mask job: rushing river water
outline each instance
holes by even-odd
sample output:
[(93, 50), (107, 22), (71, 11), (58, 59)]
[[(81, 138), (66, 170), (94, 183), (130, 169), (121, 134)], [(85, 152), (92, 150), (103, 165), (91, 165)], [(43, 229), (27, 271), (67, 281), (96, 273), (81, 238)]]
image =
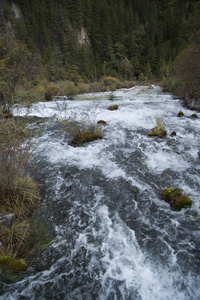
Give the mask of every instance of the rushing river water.
[[(32, 263), (23, 279), (19, 282), (1, 285), (0, 299), (41, 299), (129, 300), (187, 300), (200, 299), (200, 188), (199, 184), (200, 166), (200, 119), (191, 118), (192, 111), (182, 107), (181, 101), (168, 94), (164, 94), (158, 86), (138, 87), (114, 92), (114, 102), (109, 101), (109, 93), (98, 93), (78, 96), (74, 101), (65, 100), (66, 110), (60, 111), (60, 107), (64, 107), (62, 101), (35, 104), (30, 114), (45, 118), (55, 114), (62, 119), (74, 118), (78, 121), (84, 119), (93, 123), (103, 118), (108, 124), (103, 128), (104, 138), (80, 147), (69, 146), (70, 136), (64, 135), (60, 124), (50, 126), (36, 142), (37, 146), (34, 155), (36, 170), (36, 177), (39, 183), (43, 200), (41, 204), (41, 218), (54, 233), (54, 237), (39, 259)], [(160, 199), (162, 190), (169, 187), (180, 187), (193, 201), (192, 209), (172, 211), (168, 203)], [(156, 125), (155, 118), (162, 118), (168, 132), (167, 136), (162, 139), (148, 136), (149, 130)], [(112, 104), (117, 104), (120, 108), (114, 112), (106, 109)], [(177, 114), (181, 109), (185, 116), (178, 119)], [(175, 130), (176, 136), (169, 136)]]

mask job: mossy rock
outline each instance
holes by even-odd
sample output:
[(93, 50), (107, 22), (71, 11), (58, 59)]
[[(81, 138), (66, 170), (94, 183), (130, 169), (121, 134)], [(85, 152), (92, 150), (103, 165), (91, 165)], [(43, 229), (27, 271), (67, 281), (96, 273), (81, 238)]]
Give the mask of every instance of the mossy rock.
[(180, 196), (176, 201), (174, 207), (177, 210), (181, 210), (183, 208), (190, 208), (192, 205), (192, 200), (186, 196), (184, 195)]
[(170, 195), (173, 190), (172, 188), (168, 188), (163, 191), (161, 196), (162, 200), (166, 200), (165, 201), (170, 203), (171, 198)]
[(28, 266), (24, 259), (16, 259), (10, 256), (3, 256), (1, 257), (0, 258), (0, 267), (6, 272), (13, 273), (17, 273), (26, 270)]
[(180, 110), (177, 116), (178, 117), (180, 117), (184, 116), (184, 113), (181, 111)]
[(197, 113), (196, 115), (195, 113), (191, 115), (191, 118), (195, 118), (194, 119), (198, 118)]
[(157, 126), (153, 128), (149, 131), (148, 135), (151, 136), (157, 136), (161, 138), (165, 136), (166, 136), (167, 132), (166, 129), (161, 127), (161, 128)]
[(110, 106), (106, 109), (113, 111), (113, 110), (117, 110), (118, 109), (118, 105), (114, 105)]
[(100, 120), (96, 123), (106, 125), (107, 124), (106, 121), (102, 120)]
[(163, 191), (161, 196), (162, 200), (164, 200), (171, 205), (171, 207), (175, 210), (180, 210), (183, 208), (187, 208), (191, 207), (192, 203), (192, 200), (187, 197), (188, 196), (183, 195), (183, 191), (180, 189), (176, 189), (168, 188)]

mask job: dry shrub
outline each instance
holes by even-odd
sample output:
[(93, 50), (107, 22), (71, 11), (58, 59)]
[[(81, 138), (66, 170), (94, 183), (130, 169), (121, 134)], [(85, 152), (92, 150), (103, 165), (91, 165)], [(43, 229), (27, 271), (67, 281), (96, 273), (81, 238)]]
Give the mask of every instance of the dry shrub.
[(10, 119), (0, 119), (0, 189), (0, 211), (5, 214), (12, 214), (12, 220), (10, 225), (0, 224), (0, 239), (1, 243), (0, 256), (0, 267), (6, 272), (18, 272), (26, 269), (27, 265), (24, 259), (16, 259), (16, 256), (23, 257), (27, 254), (31, 238), (30, 222), (26, 219), (29, 218), (32, 209), (36, 204), (38, 197), (38, 191), (36, 183), (29, 177), (25, 171), (30, 159), (31, 155), (32, 140), (23, 123), (18, 120)]
[(90, 92), (102, 92), (106, 91), (106, 88), (103, 81), (98, 81), (100, 82), (95, 82), (91, 84), (90, 85)]
[(13, 213), (19, 217), (23, 217), (27, 215), (29, 211), (35, 204), (38, 198), (37, 185), (32, 179), (28, 177), (25, 171), (26, 166), (27, 166), (31, 156), (32, 139), (31, 138), (23, 125), (18, 122), (11, 119), (7, 120), (0, 119), (0, 171), (1, 169), (0, 178), (0, 207), (2, 211), (6, 212)]
[(46, 87), (45, 96), (45, 100), (50, 101), (54, 98), (53, 97), (57, 96), (59, 93), (59, 87), (56, 83), (52, 82), (50, 82)]
[(109, 76), (104, 78), (104, 83), (106, 87), (111, 86), (116, 88), (114, 89), (120, 88), (121, 85), (119, 80), (116, 78)]
[(25, 167), (31, 155), (30, 149), (32, 145), (31, 140), (28, 136), (28, 133), (23, 126), (11, 119), (7, 120), (3, 119), (0, 119), (0, 171), (1, 169), (0, 178), (0, 189), (1, 193), (3, 188), (4, 189), (12, 191), (16, 189), (17, 177), (23, 177)]
[(64, 95), (68, 97), (71, 101), (73, 99), (75, 95), (77, 95), (79, 91), (78, 87), (73, 83), (75, 82), (70, 81), (66, 81), (65, 84), (64, 91)]
[(89, 84), (87, 84), (82, 82), (81, 81), (78, 85), (79, 94), (89, 93), (90, 89), (90, 88)]

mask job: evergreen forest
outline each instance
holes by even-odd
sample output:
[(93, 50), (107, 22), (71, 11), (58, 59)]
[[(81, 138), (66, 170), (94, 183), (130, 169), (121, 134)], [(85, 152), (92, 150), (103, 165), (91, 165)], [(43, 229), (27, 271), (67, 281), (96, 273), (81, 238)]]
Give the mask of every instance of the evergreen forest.
[[(195, 63), (199, 61), (200, 1), (188, 0), (98, 0), (16, 0), (12, 1), (3, 0), (1, 5), (0, 16), (1, 31), (15, 37), (17, 41), (24, 43), (29, 51), (41, 57), (41, 62), (45, 68), (45, 76), (51, 82), (62, 80), (71, 80), (75, 82), (92, 82), (101, 80), (104, 76), (111, 76), (123, 80), (167, 80), (173, 76), (177, 77), (169, 85), (179, 87), (183, 95), (186, 88), (193, 89), (199, 94), (199, 63)], [(1, 50), (1, 60), (6, 59)], [(182, 85), (181, 81), (184, 81), (184, 89)]]

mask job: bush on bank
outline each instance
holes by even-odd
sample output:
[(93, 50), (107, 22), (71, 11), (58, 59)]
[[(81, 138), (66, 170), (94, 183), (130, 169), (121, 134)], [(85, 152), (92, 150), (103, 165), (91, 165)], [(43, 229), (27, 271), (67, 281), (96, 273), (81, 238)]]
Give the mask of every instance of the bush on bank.
[(0, 209), (1, 213), (0, 234), (0, 266), (4, 271), (9, 273), (22, 271), (27, 268), (27, 264), (24, 259), (29, 251), (31, 246), (31, 241), (32, 235), (30, 218), (39, 197), (37, 185), (27, 172), (25, 170), (31, 157), (32, 140), (28, 132), (23, 124), (19, 120), (0, 118), (0, 167), (1, 171), (0, 176)]

